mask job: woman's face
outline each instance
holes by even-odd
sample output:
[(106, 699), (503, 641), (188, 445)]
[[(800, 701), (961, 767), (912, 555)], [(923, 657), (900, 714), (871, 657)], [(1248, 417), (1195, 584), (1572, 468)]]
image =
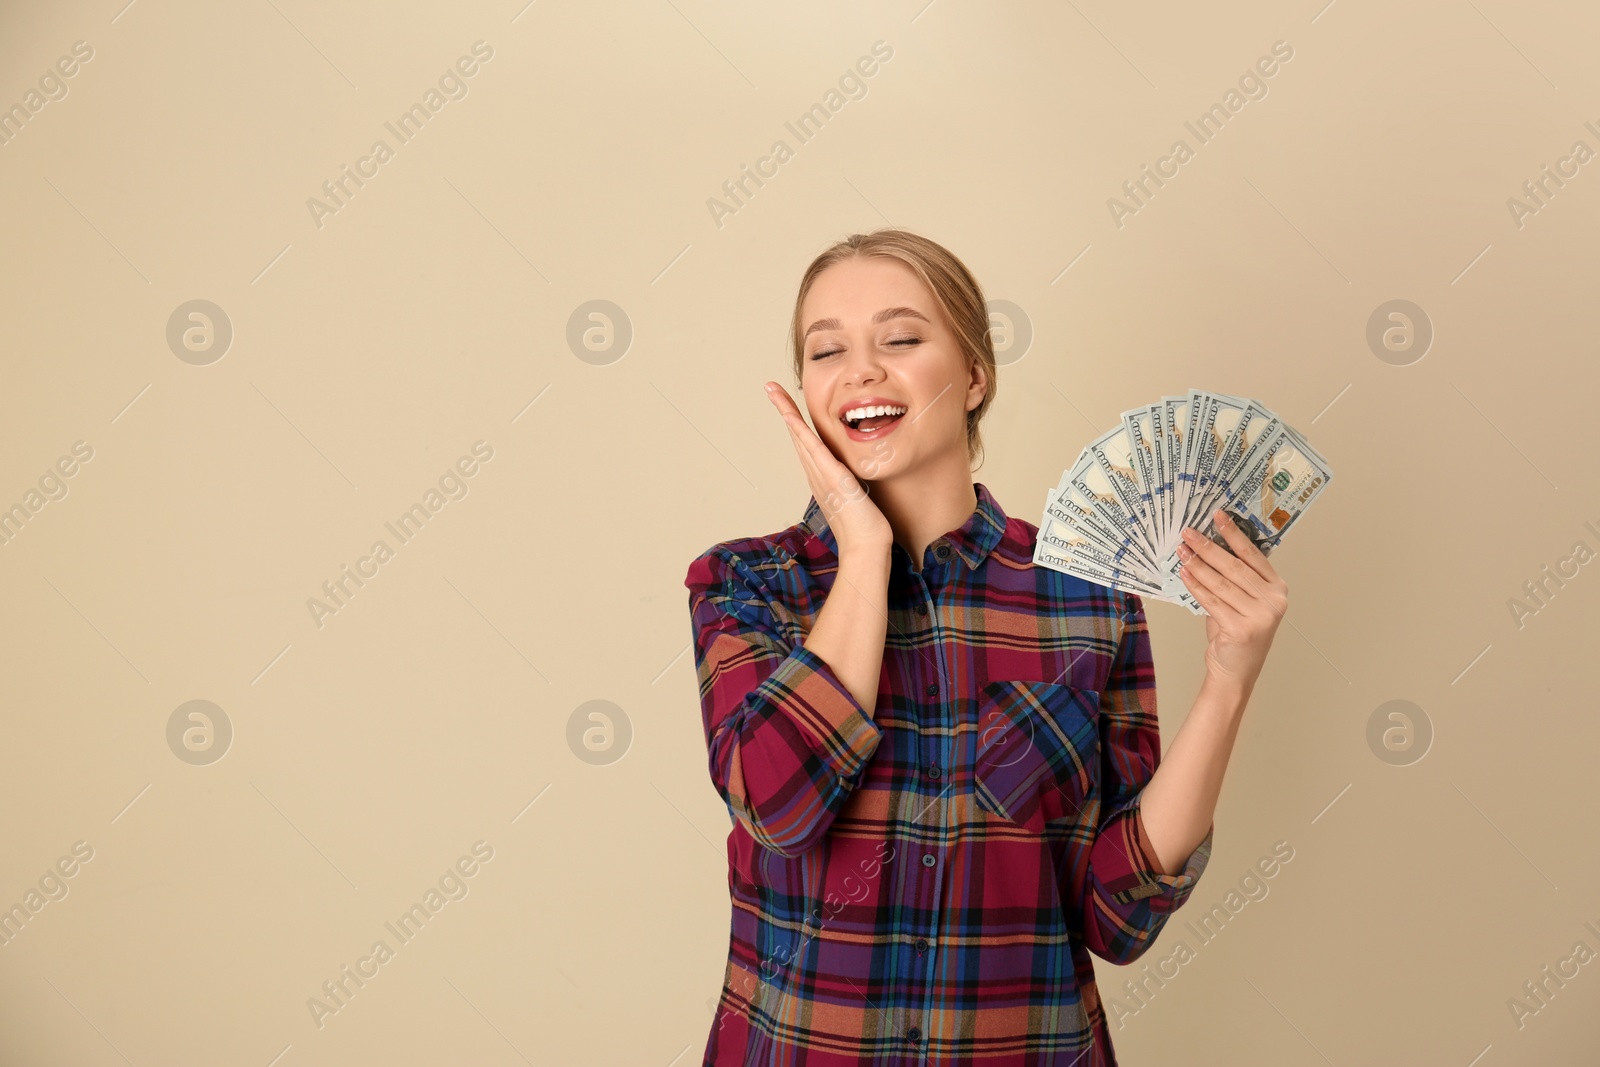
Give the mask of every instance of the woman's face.
[[(969, 464), (965, 413), (981, 404), (987, 384), (981, 364), (968, 369), (956, 337), (929, 290), (909, 267), (894, 259), (857, 257), (834, 264), (816, 277), (802, 305), (802, 394), (813, 425), (833, 453), (862, 480), (878, 480), (907, 474), (934, 459)], [(873, 406), (897, 405), (905, 413), (895, 419), (892, 412), (853, 430), (841, 417), (864, 403)]]

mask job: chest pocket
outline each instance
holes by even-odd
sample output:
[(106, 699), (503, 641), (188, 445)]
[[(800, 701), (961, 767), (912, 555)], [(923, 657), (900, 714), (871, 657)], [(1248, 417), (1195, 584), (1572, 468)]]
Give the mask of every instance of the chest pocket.
[(974, 787), (977, 806), (995, 816), (1039, 831), (1047, 818), (1076, 815), (1086, 801), (1099, 773), (1099, 692), (1065, 685), (1023, 680), (997, 680), (986, 684), (980, 693)]

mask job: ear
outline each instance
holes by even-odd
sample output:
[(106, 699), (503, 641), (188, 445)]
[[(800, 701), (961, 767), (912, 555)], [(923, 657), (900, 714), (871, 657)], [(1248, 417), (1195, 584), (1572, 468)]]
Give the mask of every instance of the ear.
[(978, 359), (972, 359), (970, 367), (969, 382), (965, 406), (966, 412), (972, 412), (981, 404), (988, 392), (989, 380), (983, 364)]

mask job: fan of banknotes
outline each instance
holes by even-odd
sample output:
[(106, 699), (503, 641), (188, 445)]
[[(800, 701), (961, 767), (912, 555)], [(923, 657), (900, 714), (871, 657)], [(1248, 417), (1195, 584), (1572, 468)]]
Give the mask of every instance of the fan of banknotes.
[(1332, 470), (1300, 433), (1254, 399), (1192, 389), (1186, 394), (1123, 412), (1120, 424), (1091, 441), (1049, 494), (1034, 553), (1034, 563), (1141, 596), (1181, 603), (1195, 614), (1207, 614), (1179, 577), (1184, 563), (1176, 555), (1182, 527), (1191, 526), (1231, 552), (1212, 515), (1221, 508), (1263, 553), (1268, 555), (1332, 479)]

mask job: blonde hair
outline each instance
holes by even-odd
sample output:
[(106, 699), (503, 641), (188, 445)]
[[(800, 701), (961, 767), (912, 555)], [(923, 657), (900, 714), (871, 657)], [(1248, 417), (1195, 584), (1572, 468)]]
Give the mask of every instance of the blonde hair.
[(801, 384), (804, 363), (801, 315), (805, 298), (820, 273), (839, 262), (856, 257), (871, 257), (897, 260), (909, 267), (930, 291), (954, 331), (969, 372), (974, 362), (982, 364), (987, 378), (987, 391), (977, 407), (966, 413), (969, 459), (981, 457), (983, 449), (979, 423), (992, 403), (997, 389), (997, 370), (987, 306), (979, 283), (960, 259), (937, 242), (903, 229), (885, 228), (866, 234), (853, 234), (833, 244), (814, 259), (804, 272), (796, 299), (791, 328), (794, 378), (797, 390)]

